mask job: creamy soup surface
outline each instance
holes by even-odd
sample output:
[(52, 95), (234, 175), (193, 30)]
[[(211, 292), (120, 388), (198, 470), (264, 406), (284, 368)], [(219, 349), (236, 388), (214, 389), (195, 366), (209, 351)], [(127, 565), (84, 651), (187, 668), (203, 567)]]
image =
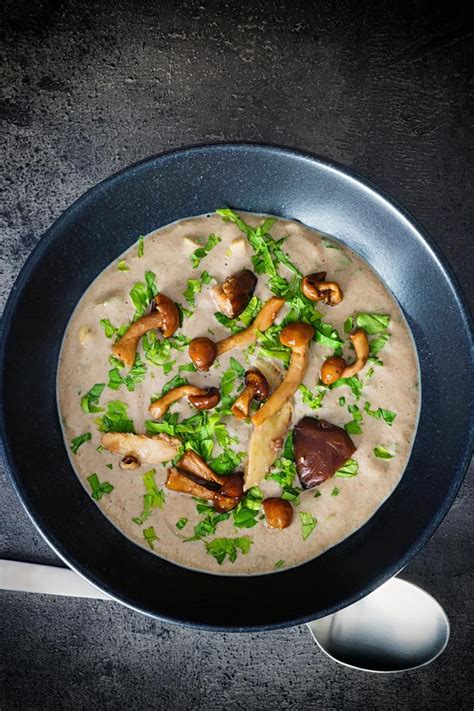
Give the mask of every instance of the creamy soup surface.
[[(196, 433), (185, 437), (218, 471), (245, 470), (252, 423), (225, 413), (244, 386), (244, 372), (257, 362), (269, 364), (285, 375), (285, 362), (277, 357), (278, 330), (270, 343), (260, 336), (255, 346), (225, 353), (205, 372), (193, 372), (187, 346), (189, 340), (204, 335), (217, 342), (232, 334), (228, 324), (219, 322), (211, 289), (244, 267), (256, 272), (252, 259), (256, 252), (239, 226), (216, 215), (205, 215), (180, 221), (151, 233), (128, 249), (98, 276), (75, 309), (65, 334), (58, 371), (58, 402), (66, 445), (76, 474), (102, 511), (125, 536), (152, 553), (189, 568), (224, 574), (252, 574), (276, 571), (305, 562), (340, 542), (364, 524), (395, 489), (406, 467), (416, 429), (420, 398), (418, 362), (411, 334), (396, 302), (373, 270), (349, 248), (296, 222), (277, 219), (269, 231), (274, 241), (286, 237), (280, 248), (303, 275), (325, 271), (344, 293), (341, 303), (332, 307), (318, 300), (310, 307), (321, 315), (321, 325), (314, 318), (316, 339), (311, 342), (308, 367), (302, 385), (291, 400), (292, 416), (288, 432), (306, 415), (346, 428), (356, 449), (347, 464), (318, 486), (304, 490), (295, 472), (290, 439), (273, 443), (276, 460), (256, 489), (250, 489), (238, 508), (218, 517), (210, 501), (197, 501), (191, 496), (169, 490), (165, 484), (170, 463), (141, 463), (134, 471), (120, 468), (121, 456), (101, 448), (101, 436), (119, 426), (139, 434), (157, 433), (144, 423), (155, 422), (148, 411), (151, 399), (158, 397), (165, 385), (178, 376), (198, 386), (219, 388), (223, 397), (219, 407), (200, 413), (183, 397), (156, 424), (169, 422), (171, 435), (176, 424), (198, 414), (203, 423)], [(111, 358), (117, 329), (146, 312), (155, 288), (183, 307), (182, 325), (164, 348), (159, 330), (139, 341), (137, 362), (132, 370)], [(367, 328), (371, 357), (351, 382), (325, 388), (319, 383), (322, 362), (337, 351), (351, 364), (355, 357), (348, 335), (360, 326)], [(261, 506), (262, 499), (283, 496), (293, 507), (293, 523), (283, 530), (269, 528)], [(244, 329), (271, 295), (268, 273), (261, 273), (244, 324), (237, 317), (233, 325)], [(252, 228), (262, 224), (266, 216), (238, 213)], [(294, 275), (283, 263), (276, 263), (279, 274), (295, 287)], [(287, 317), (290, 308), (286, 303), (275, 318), (277, 326)], [(206, 245), (211, 249), (203, 256), (193, 252)]]

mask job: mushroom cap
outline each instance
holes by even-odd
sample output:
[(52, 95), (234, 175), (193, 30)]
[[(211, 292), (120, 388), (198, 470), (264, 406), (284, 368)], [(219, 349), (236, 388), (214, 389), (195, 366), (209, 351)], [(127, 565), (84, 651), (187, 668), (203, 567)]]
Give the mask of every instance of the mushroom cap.
[(218, 388), (214, 387), (209, 387), (204, 394), (194, 395), (189, 395), (188, 399), (191, 404), (199, 410), (207, 410), (212, 409), (217, 406), (220, 401), (221, 397)]
[(321, 381), (326, 385), (330, 385), (340, 379), (347, 365), (343, 357), (335, 356), (331, 356), (324, 361), (321, 367), (321, 374), (320, 372)]
[(269, 386), (265, 377), (260, 370), (254, 368), (246, 371), (245, 376), (245, 382), (246, 386), (252, 388), (254, 392), (253, 396), (257, 401), (262, 401), (268, 398), (269, 392)]
[(324, 420), (320, 420), (306, 415), (299, 421), (294, 429), (294, 442), (296, 466), (299, 478), (304, 489), (311, 488), (331, 477), (352, 455), (356, 449), (351, 439), (344, 429)]
[(264, 500), (262, 505), (267, 523), (270, 528), (280, 529), (281, 530), (288, 527), (292, 523), (293, 517), (293, 508), (289, 501), (276, 497), (272, 497)]
[(162, 324), (161, 328), (163, 333), (163, 336), (167, 338), (174, 334), (179, 326), (179, 313), (176, 304), (168, 297), (162, 293), (158, 293), (154, 299), (154, 308), (158, 311), (162, 318)]
[(235, 318), (241, 314), (249, 303), (255, 289), (257, 282), (257, 278), (253, 272), (247, 269), (243, 269), (228, 277), (221, 286), (214, 287), (213, 294), (216, 304), (221, 312), (231, 318)]
[(314, 334), (314, 328), (309, 324), (301, 322), (295, 322), (287, 325), (283, 328), (279, 336), (281, 344), (293, 348), (300, 348), (306, 345), (312, 338)]
[(188, 354), (194, 364), (199, 371), (207, 371), (214, 361), (217, 355), (217, 344), (208, 337), (199, 337), (191, 340), (191, 341), (188, 347)]

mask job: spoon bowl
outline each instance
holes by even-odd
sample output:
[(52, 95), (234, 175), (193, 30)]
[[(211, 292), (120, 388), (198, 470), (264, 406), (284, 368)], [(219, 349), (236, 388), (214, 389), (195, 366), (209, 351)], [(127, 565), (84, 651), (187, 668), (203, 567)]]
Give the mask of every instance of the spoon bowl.
[(347, 666), (365, 671), (384, 673), (407, 671), (429, 664), (443, 652), (448, 642), (450, 631), (449, 621), (443, 609), (435, 599), (415, 585), (399, 578), (393, 578), (364, 598), (334, 614), (307, 624), (315, 640), (324, 653), (336, 661)]

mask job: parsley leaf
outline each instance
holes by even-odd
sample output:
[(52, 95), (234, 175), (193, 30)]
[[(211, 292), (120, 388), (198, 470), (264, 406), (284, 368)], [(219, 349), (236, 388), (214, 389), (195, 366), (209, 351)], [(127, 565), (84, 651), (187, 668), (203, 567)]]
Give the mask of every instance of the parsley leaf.
[(97, 406), (101, 395), (104, 389), (105, 385), (104, 383), (96, 383), (81, 399), (81, 409), (87, 414), (100, 412), (104, 409)]
[(303, 384), (299, 385), (299, 389), (302, 394), (303, 403), (312, 409), (317, 410), (322, 406), (322, 402), (325, 395), (327, 391), (327, 387), (319, 386), (317, 394), (313, 394), (309, 388)]
[(118, 262), (117, 268), (119, 271), (126, 272), (130, 270), (131, 269), (127, 266), (126, 261), (127, 260), (123, 259)]
[(359, 312), (356, 317), (356, 325), (364, 330), (369, 334), (374, 334), (379, 333), (387, 329), (390, 323), (390, 316), (385, 314)]
[(71, 449), (74, 454), (76, 454), (80, 446), (87, 441), (91, 440), (92, 436), (90, 432), (86, 432), (76, 437), (71, 440)]
[(136, 309), (134, 317), (134, 321), (142, 316), (146, 311), (151, 301), (158, 292), (155, 281), (155, 274), (150, 271), (145, 271), (145, 282), (136, 282), (130, 292), (130, 297)]
[(258, 486), (254, 486), (247, 492), (238, 505), (232, 512), (234, 526), (238, 528), (250, 528), (256, 525), (258, 521), (256, 518), (260, 511), (262, 502), (264, 497), (262, 492)]
[(215, 234), (211, 234), (207, 239), (206, 244), (202, 247), (197, 248), (190, 257), (192, 264), (192, 268), (197, 268), (202, 260), (217, 244), (221, 242), (221, 238)]
[(374, 455), (378, 458), (384, 459), (386, 460), (390, 459), (394, 457), (394, 455), (389, 452), (384, 446), (380, 445), (378, 445), (373, 449)]
[(340, 489), (338, 487), (334, 487), (331, 493), (331, 496), (338, 496), (340, 492)]
[(362, 434), (363, 432), (362, 428), (357, 420), (352, 420), (344, 425), (345, 430), (349, 434)]
[(105, 334), (107, 338), (111, 338), (117, 331), (117, 328), (112, 325), (109, 319), (102, 319), (101, 321), (100, 319), (100, 324), (104, 329)]
[(143, 534), (146, 541), (151, 549), (154, 550), (154, 542), (156, 542), (160, 540), (157, 536), (153, 526), (152, 526), (143, 530)]
[(353, 459), (349, 459), (335, 472), (335, 476), (341, 478), (351, 478), (357, 475), (359, 466), (357, 460)]
[(374, 356), (380, 352), (384, 347), (390, 338), (390, 334), (386, 333), (382, 333), (377, 337), (373, 339), (369, 342), (369, 352), (371, 356)]
[(181, 517), (176, 523), (175, 525), (178, 530), (182, 530), (186, 525), (188, 523), (188, 519), (184, 517)]
[(151, 515), (152, 509), (157, 508), (162, 509), (165, 502), (165, 495), (163, 490), (158, 488), (154, 480), (156, 469), (151, 469), (143, 475), (143, 481), (146, 493), (143, 497), (143, 510), (141, 516), (132, 518), (132, 521), (138, 525), (142, 525), (147, 518)]
[(368, 415), (377, 419), (382, 419), (390, 426), (392, 425), (397, 415), (393, 412), (380, 407), (375, 410), (370, 410), (370, 402), (365, 401), (364, 410)]
[(350, 333), (353, 327), (353, 318), (351, 317), (349, 317), (345, 320), (343, 329), (346, 334)]
[(96, 500), (100, 500), (104, 494), (108, 494), (112, 492), (115, 488), (108, 482), (100, 482), (98, 477), (96, 473), (92, 473), (87, 479), (91, 487), (92, 493), (92, 497)]
[(363, 383), (357, 375), (347, 378), (341, 378), (334, 383), (329, 386), (329, 389), (332, 390), (345, 385), (350, 388), (356, 400), (360, 398), (363, 387)]
[(116, 400), (108, 403), (106, 413), (95, 421), (98, 426), (99, 431), (104, 432), (128, 432), (132, 433), (135, 431), (133, 421), (127, 418), (127, 405), (120, 401)]
[(284, 560), (280, 559), (275, 564), (275, 568), (280, 568), (284, 566)]
[(231, 474), (240, 464), (241, 460), (246, 456), (246, 452), (234, 452), (231, 448), (226, 448), (223, 452), (209, 462), (209, 466), (216, 474), (223, 475)]
[(146, 367), (137, 352), (135, 359), (135, 361), (129, 372), (125, 377), (120, 374), (118, 366), (109, 371), (109, 378), (108, 387), (114, 390), (118, 390), (122, 384), (126, 385), (127, 389), (131, 392), (135, 390), (135, 386), (144, 380), (146, 371)]
[(317, 519), (311, 514), (306, 512), (299, 512), (299, 516), (301, 521), (302, 529), (302, 534), (303, 540), (306, 540), (313, 531), (317, 523)]
[(140, 258), (144, 256), (144, 238), (143, 236), (139, 236), (137, 246), (137, 254), (138, 258)]
[(210, 542), (205, 543), (207, 553), (215, 558), (219, 565), (221, 565), (227, 557), (231, 563), (235, 562), (237, 555), (237, 548), (244, 554), (248, 553), (253, 542), (248, 536), (243, 536), (236, 538), (217, 538)]

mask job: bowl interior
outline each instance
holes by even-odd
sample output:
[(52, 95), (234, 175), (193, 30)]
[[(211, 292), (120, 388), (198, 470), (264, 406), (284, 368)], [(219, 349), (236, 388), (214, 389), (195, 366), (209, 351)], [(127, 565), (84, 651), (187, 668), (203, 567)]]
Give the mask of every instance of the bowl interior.
[[(447, 266), (429, 239), (411, 219), (381, 192), (338, 166), (295, 151), (265, 146), (238, 144), (191, 148), (151, 158), (104, 181), (76, 202), (50, 229), (27, 262), (10, 296), (3, 319), (2, 360), (2, 422), (5, 447), (13, 482), (30, 515), (55, 550), (72, 567), (121, 602), (165, 620), (216, 629), (260, 629), (294, 624), (328, 614), (358, 599), (399, 571), (429, 538), (449, 508), (460, 485), (470, 453), (469, 437), (472, 412), (471, 330), (464, 304)], [(56, 407), (55, 388), (56, 366), (61, 342), (68, 320), (83, 292), (106, 265), (142, 235), (175, 220), (212, 211), (224, 205), (299, 220), (347, 243), (372, 265), (399, 301), (415, 338), (421, 369), (422, 401), (418, 431), (407, 470), (395, 491), (367, 524), (339, 545), (307, 564), (278, 574), (248, 577), (216, 576), (187, 570), (147, 553), (124, 537), (90, 501), (72, 469), (64, 447)]]

